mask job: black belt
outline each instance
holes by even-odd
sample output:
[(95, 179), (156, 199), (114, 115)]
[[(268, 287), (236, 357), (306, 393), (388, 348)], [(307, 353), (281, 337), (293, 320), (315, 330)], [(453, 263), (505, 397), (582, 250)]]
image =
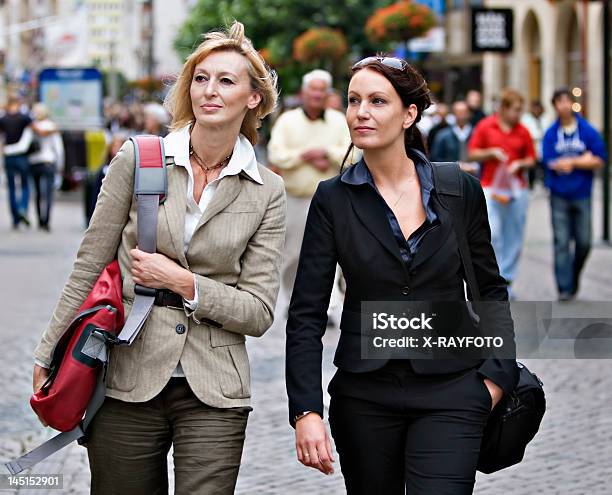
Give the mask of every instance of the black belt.
[[(173, 309), (184, 310), (183, 300), (182, 296), (167, 289), (156, 289), (156, 292), (154, 301), (154, 305), (167, 307)], [(201, 318), (201, 321), (207, 324), (217, 328), (222, 328), (222, 324), (208, 318)]]
[(163, 306), (168, 307), (174, 309), (178, 309), (183, 310), (183, 300), (182, 296), (167, 289), (157, 289), (154, 301), (154, 305), (159, 306)]

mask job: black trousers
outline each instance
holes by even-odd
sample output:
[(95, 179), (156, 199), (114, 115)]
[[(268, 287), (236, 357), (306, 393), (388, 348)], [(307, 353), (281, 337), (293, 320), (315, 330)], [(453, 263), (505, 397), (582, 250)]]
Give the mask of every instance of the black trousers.
[(54, 192), (55, 171), (56, 169), (55, 165), (51, 163), (40, 163), (30, 165), (30, 172), (34, 180), (36, 195), (36, 209), (40, 227), (47, 227), (49, 224)]
[(407, 361), (393, 360), (381, 369), (367, 373), (351, 373), (338, 370), (328, 387), (331, 397), (329, 420), (348, 494), (387, 495), (463, 495), (473, 493), (476, 468), (483, 430), (490, 412), (492, 400), (483, 379), (474, 369), (441, 375), (416, 375)]

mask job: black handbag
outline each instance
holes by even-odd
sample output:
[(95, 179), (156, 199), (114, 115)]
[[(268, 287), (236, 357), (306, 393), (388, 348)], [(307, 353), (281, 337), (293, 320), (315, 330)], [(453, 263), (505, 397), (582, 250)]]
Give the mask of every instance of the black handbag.
[(518, 463), (522, 460), (527, 445), (534, 437), (538, 430), (546, 409), (546, 402), (542, 381), (525, 366), (521, 362), (516, 362), (519, 369), (519, 381), (516, 388), (508, 395), (504, 396), (492, 411), (485, 427), (477, 466), (477, 470), (487, 474), (500, 470)]
[[(519, 369), (519, 381), (514, 390), (503, 397), (490, 414), (483, 435), (477, 469), (488, 474), (516, 464), (522, 460), (527, 445), (534, 437), (538, 430), (546, 408), (545, 396), (542, 383), (538, 377), (527, 369), (523, 364), (516, 362)], [(445, 207), (451, 213), (467, 285), (474, 301), (481, 298), (466, 237), (465, 201), (460, 168), (457, 162), (432, 162), (436, 188), (438, 196)]]

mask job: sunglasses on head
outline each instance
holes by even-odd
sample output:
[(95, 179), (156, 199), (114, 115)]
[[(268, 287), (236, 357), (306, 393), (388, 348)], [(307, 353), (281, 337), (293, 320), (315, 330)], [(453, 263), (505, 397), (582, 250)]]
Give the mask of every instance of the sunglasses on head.
[(407, 67), (407, 62), (401, 59), (394, 57), (370, 56), (359, 61), (353, 65), (353, 69), (359, 68), (374, 62), (378, 62), (390, 68), (403, 71)]

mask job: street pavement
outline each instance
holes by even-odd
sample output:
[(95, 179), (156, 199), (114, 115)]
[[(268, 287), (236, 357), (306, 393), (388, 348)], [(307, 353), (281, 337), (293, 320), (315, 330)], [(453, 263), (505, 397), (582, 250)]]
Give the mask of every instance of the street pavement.
[[(37, 445), (54, 432), (39, 425), (28, 403), (31, 391), (32, 353), (58, 298), (73, 262), (83, 230), (83, 210), (79, 194), (60, 195), (54, 211), (51, 234), (33, 228), (16, 232), (10, 230), (6, 191), (0, 188), (0, 272), (1, 276), (0, 349), (0, 460), (6, 461)], [(540, 431), (529, 447), (521, 464), (490, 475), (477, 474), (475, 494), (549, 495), (612, 494), (612, 360), (523, 360), (544, 382), (548, 406)], [(250, 417), (242, 466), (236, 494), (330, 495), (346, 493), (337, 460), (335, 474), (327, 476), (299, 464), (295, 457), (293, 431), (288, 424), (284, 377), (284, 330), (287, 294), (280, 294), (276, 322), (261, 339), (247, 339), (252, 368), (253, 411)], [(528, 219), (527, 238), (515, 290), (518, 300), (555, 300), (548, 201), (545, 191), (539, 188), (532, 195)], [(90, 490), (86, 450), (75, 443), (32, 469), (30, 473), (63, 474), (63, 489), (47, 493), (86, 494)], [(585, 271), (579, 297), (586, 300), (612, 301), (612, 249), (597, 240)], [(328, 382), (335, 370), (331, 362), (339, 330), (331, 328), (324, 337), (324, 383)], [(598, 185), (594, 206), (595, 239), (601, 239), (601, 202)], [(4, 491), (0, 493), (41, 494), (46, 490)], [(172, 480), (172, 459), (169, 453), (169, 473)]]

